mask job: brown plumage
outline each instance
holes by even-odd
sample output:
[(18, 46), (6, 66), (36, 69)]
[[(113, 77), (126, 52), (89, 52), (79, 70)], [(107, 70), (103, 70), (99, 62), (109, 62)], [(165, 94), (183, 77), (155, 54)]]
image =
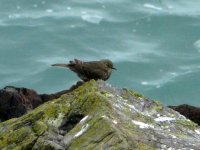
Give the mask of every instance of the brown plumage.
[(92, 61), (86, 62), (76, 59), (73, 60), (75, 61), (69, 61), (69, 64), (54, 64), (51, 66), (55, 66), (66, 67), (68, 68), (77, 74), (83, 81), (87, 81), (93, 79), (98, 80), (96, 79), (101, 79), (105, 81), (106, 80), (110, 77), (111, 74), (113, 69), (117, 70), (113, 67), (113, 65), (112, 61), (108, 60), (109, 59), (105, 59), (98, 61)]

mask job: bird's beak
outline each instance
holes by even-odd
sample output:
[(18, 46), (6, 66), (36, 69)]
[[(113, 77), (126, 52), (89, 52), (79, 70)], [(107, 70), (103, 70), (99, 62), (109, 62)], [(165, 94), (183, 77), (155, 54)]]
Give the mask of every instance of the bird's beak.
[(117, 69), (113, 67), (112, 69), (117, 70)]

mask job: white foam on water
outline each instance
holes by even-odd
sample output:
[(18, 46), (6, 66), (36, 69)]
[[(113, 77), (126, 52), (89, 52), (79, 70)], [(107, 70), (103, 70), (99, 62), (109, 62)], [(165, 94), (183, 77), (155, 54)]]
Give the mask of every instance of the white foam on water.
[(143, 81), (142, 80), (141, 85), (148, 85), (148, 82), (147, 81)]
[(154, 79), (147, 81), (141, 81), (140, 84), (144, 86), (153, 86), (157, 88), (161, 88), (162, 87), (166, 84), (170, 82), (174, 82), (176, 79), (177, 78), (178, 78), (187, 74), (194, 72), (194, 71), (199, 69), (200, 67), (200, 66), (193, 69), (192, 69), (191, 65), (189, 68), (188, 66), (188, 69), (183, 70), (185, 69), (180, 70), (177, 72), (167, 72), (164, 74), (159, 78)]
[(71, 6), (70, 8), (68, 5), (67, 10), (71, 10)]
[(9, 14), (8, 17), (10, 19), (15, 19), (23, 17), (19, 14)]
[(198, 41), (194, 42), (193, 46), (196, 48), (199, 53), (200, 53), (200, 40), (196, 40)]
[[(107, 5), (111, 3), (111, 1), (106, 1), (102, 0), (100, 1), (96, 1), (92, 3), (92, 5), (100, 2), (100, 8), (96, 9), (89, 8), (85, 7), (81, 7), (74, 5), (73, 4), (73, 9), (69, 6), (61, 4), (62, 5), (55, 5), (51, 7), (53, 8), (47, 8), (43, 10), (37, 10), (33, 8), (38, 8), (39, 8), (39, 4), (32, 4), (33, 10), (30, 9), (23, 12), (18, 13), (21, 17), (19, 18), (40, 18), (48, 16), (57, 17), (79, 17), (83, 20), (89, 22), (89, 23), (98, 24), (104, 19), (107, 21), (116, 22), (124, 21), (127, 20), (120, 17), (110, 10), (105, 9)], [(200, 10), (198, 6), (198, 3), (200, 4), (200, 2), (191, 2), (182, 1), (177, 3), (177, 2), (170, 1), (168, 2), (164, 2), (164, 4), (156, 4), (146, 3), (142, 4), (135, 2), (126, 2), (126, 4), (121, 11), (123, 14), (123, 9), (125, 9), (131, 12), (131, 13), (140, 12), (148, 14), (148, 16), (150, 16), (156, 13), (156, 15), (164, 15), (168, 14), (183, 15), (188, 15), (186, 16), (194, 15), (198, 16), (200, 14)], [(85, 4), (90, 5), (91, 2), (88, 2), (78, 1), (75, 3)], [(119, 0), (115, 2), (115, 5), (120, 5), (124, 3), (120, 0)], [(18, 10), (22, 10), (21, 8), (22, 6), (17, 5), (19, 6), (16, 6)], [(80, 14), (83, 10), (88, 12), (85, 14)], [(42, 5), (46, 4), (46, 1), (41, 1)], [(148, 21), (152, 21), (151, 20), (147, 17)], [(131, 10), (130, 8), (135, 8)], [(143, 19), (146, 18), (145, 16)], [(17, 19), (17, 17), (14, 18)]]
[(41, 4), (44, 4), (42, 5), (46, 4), (46, 1), (42, 1)]
[(17, 9), (21, 9), (21, 8), (18, 4)]
[(75, 28), (77, 26), (73, 25), (70, 25), (71, 28)]
[(144, 3), (144, 7), (149, 8), (156, 10), (163, 10), (163, 8), (150, 4), (146, 3), (145, 5)]
[(34, 4), (33, 7), (36, 8), (39, 6), (36, 4)]
[(130, 35), (129, 37), (125, 36), (124, 38), (122, 33), (120, 40), (117, 38), (112, 40), (119, 44), (121, 48), (121, 49), (113, 51), (113, 50), (108, 49), (104, 51), (102, 51), (102, 56), (103, 54), (105, 58), (113, 58), (111, 59), (115, 62), (127, 61), (134, 62), (150, 62), (154, 60), (147, 56), (149, 56), (149, 55), (157, 57), (161, 57), (164, 55), (163, 52), (158, 49), (159, 45), (160, 44), (153, 41), (145, 41), (144, 43), (144, 40), (134, 36), (135, 35)]
[(107, 7), (105, 5), (101, 5), (103, 6), (101, 7), (105, 9)]
[(187, 74), (198, 71), (200, 69), (200, 65), (198, 64), (190, 64), (188, 65), (183, 65), (179, 67), (180, 69), (184, 71), (184, 74)]
[(103, 18), (102, 16), (89, 14), (84, 14), (81, 16), (82, 20), (86, 21), (90, 23), (97, 24), (99, 24)]
[(176, 1), (172, 1), (167, 4), (170, 7), (167, 7), (171, 9), (169, 10), (171, 13), (172, 14), (183, 16), (199, 16), (200, 12), (199, 5), (200, 5), (200, 1), (180, 1), (177, 3)]
[(175, 72), (170, 72), (169, 74), (173, 76), (177, 76), (178, 74)]
[(45, 11), (49, 13), (52, 13), (53, 11), (53, 9), (46, 9)]
[(133, 6), (131, 6), (135, 8), (134, 11), (136, 11), (148, 14), (154, 15), (169, 15), (186, 16), (199, 16), (200, 14), (200, 8), (199, 10), (200, 1), (165, 1), (166, 2), (158, 3), (147, 3), (140, 5), (137, 3), (135, 3), (135, 7)]

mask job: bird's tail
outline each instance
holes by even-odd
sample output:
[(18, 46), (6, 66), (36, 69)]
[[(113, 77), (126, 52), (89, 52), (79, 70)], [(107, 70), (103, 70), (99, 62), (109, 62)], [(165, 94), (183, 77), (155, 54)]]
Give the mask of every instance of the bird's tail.
[(66, 67), (69, 67), (69, 64), (53, 64), (51, 66)]
[(63, 67), (71, 68), (75, 66), (82, 66), (83, 62), (80, 60), (76, 59), (75, 58), (73, 62), (72, 60), (68, 62), (70, 63), (68, 64), (52, 64), (52, 66), (56, 66)]

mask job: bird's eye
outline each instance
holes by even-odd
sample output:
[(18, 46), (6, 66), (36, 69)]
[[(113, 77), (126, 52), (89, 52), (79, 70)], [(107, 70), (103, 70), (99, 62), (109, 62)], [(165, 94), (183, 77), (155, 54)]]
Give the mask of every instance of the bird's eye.
[(112, 68), (113, 67), (111, 63), (110, 65), (108, 62), (107, 66), (108, 68)]

